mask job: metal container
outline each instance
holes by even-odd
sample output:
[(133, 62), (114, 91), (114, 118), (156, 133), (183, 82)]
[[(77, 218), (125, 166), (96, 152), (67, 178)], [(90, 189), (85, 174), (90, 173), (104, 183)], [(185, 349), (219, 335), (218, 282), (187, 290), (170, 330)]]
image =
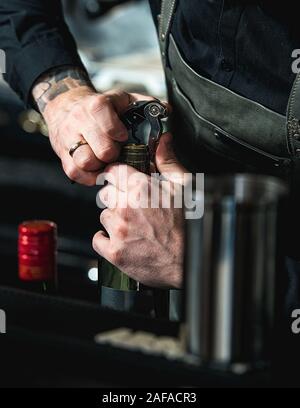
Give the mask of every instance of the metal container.
[(283, 264), (283, 255), (280, 242), (281, 214), (287, 187), (283, 182), (271, 177), (248, 175), (238, 175), (230, 177), (211, 178), (205, 181), (205, 194), (201, 191), (195, 191), (195, 200), (204, 200), (204, 218), (187, 220), (186, 225), (186, 255), (185, 259), (186, 285), (185, 313), (186, 317), (186, 344), (188, 353), (201, 363), (233, 370), (246, 370), (266, 364), (270, 359), (270, 337), (274, 323), (276, 296), (276, 274)]

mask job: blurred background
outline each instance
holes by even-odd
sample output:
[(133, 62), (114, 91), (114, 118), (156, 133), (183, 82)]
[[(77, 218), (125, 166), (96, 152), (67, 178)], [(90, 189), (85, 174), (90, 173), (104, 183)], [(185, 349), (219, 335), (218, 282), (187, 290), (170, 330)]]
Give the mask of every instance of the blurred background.
[[(91, 246), (91, 240), (99, 225), (99, 212), (96, 205), (97, 188), (88, 188), (77, 185), (72, 185), (63, 172), (59, 160), (53, 152), (47, 137), (47, 129), (40, 116), (35, 110), (26, 110), (17, 97), (0, 78), (0, 133), (1, 137), (0, 164), (1, 209), (0, 214), (0, 255), (2, 259), (1, 284), (17, 285), (17, 227), (20, 222), (30, 219), (50, 219), (58, 224), (59, 235), (58, 277), (60, 294), (67, 296), (97, 301), (97, 258)], [(115, 87), (164, 98), (166, 93), (156, 34), (147, 0), (63, 0), (66, 19), (76, 39), (81, 56), (97, 89), (104, 91)]]

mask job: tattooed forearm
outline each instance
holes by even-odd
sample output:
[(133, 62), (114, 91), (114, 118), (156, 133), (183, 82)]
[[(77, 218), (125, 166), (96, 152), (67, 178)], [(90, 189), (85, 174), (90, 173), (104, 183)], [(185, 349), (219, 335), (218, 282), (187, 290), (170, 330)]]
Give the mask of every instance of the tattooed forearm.
[(88, 76), (84, 71), (79, 68), (73, 67), (61, 67), (52, 70), (43, 76), (39, 78), (33, 88), (32, 93), (37, 106), (42, 114), (45, 110), (48, 102), (52, 101), (58, 96), (69, 91), (69, 90), (80, 87), (89, 87), (94, 89)]

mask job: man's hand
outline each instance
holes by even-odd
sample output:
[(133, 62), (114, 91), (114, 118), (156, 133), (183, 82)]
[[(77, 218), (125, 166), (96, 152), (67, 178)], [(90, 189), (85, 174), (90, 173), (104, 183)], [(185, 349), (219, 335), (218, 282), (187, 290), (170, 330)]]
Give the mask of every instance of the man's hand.
[[(95, 185), (98, 173), (108, 164), (117, 160), (120, 152), (120, 142), (126, 141), (128, 137), (127, 130), (119, 117), (133, 102), (141, 100), (152, 100), (153, 98), (137, 94), (129, 94), (125, 92), (116, 90), (101, 94), (97, 93), (85, 72), (77, 68), (67, 67), (62, 67), (53, 70), (39, 79), (33, 87), (33, 96), (40, 111), (43, 115), (48, 127), (50, 140), (54, 150), (60, 158), (66, 174), (72, 180), (85, 185)], [(89, 144), (78, 147), (71, 158), (69, 152), (72, 146), (81, 141), (85, 141)]]
[[(151, 182), (151, 178), (143, 175), (141, 181), (133, 180), (132, 176), (137, 176), (141, 174), (131, 167), (121, 164), (116, 164), (108, 167), (105, 171), (105, 178), (110, 183), (100, 191), (100, 199), (107, 208), (100, 216), (100, 221), (108, 233), (109, 237), (102, 231), (96, 234), (93, 241), (94, 248), (98, 253), (120, 269), (130, 277), (148, 286), (180, 288), (182, 284), (183, 259), (184, 243), (183, 210), (173, 208), (162, 208), (163, 199), (170, 192), (164, 183), (158, 182), (152, 188), (151, 195), (161, 195), (159, 208), (151, 208), (150, 202), (147, 208), (133, 208), (128, 201), (135, 196), (140, 202), (144, 193), (148, 197)], [(173, 152), (170, 134), (164, 134), (161, 139), (157, 150), (156, 163), (159, 171), (167, 178), (181, 182), (186, 171), (178, 162)], [(174, 195), (174, 188), (183, 188), (170, 182), (171, 190)]]

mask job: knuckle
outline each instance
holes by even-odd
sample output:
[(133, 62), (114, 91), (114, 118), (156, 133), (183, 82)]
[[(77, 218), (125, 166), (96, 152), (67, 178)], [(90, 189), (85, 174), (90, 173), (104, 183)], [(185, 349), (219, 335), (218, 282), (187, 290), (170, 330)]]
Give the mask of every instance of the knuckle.
[(112, 98), (122, 98), (125, 94), (127, 97), (128, 93), (127, 92), (120, 88), (114, 88), (110, 90), (103, 93), (110, 99)]
[(97, 251), (98, 247), (98, 239), (96, 235), (95, 235), (92, 240), (92, 246), (95, 251)]
[(92, 113), (97, 113), (103, 109), (106, 105), (110, 103), (109, 99), (106, 95), (100, 94), (96, 94), (91, 97), (89, 103), (89, 109), (90, 109)]
[(123, 89), (119, 88), (113, 88), (111, 92), (112, 94), (116, 94), (115, 95), (120, 97), (124, 95), (125, 94), (127, 94)]
[(111, 260), (114, 265), (122, 265), (123, 261), (123, 253), (122, 249), (118, 248), (113, 248), (110, 255)]
[(99, 253), (99, 239), (97, 235), (96, 234), (93, 238), (92, 242), (92, 246), (95, 251)]
[(92, 178), (88, 178), (84, 183), (86, 186), (90, 187), (94, 187), (96, 183), (95, 181), (96, 180)]
[(100, 160), (106, 163), (110, 163), (116, 161), (119, 155), (119, 148), (114, 144), (112, 144), (108, 147), (99, 149), (97, 156)]
[(65, 167), (65, 172), (69, 179), (74, 180), (72, 181), (76, 181), (77, 180), (79, 176), (77, 168), (74, 166), (70, 166), (66, 168)]
[(112, 198), (109, 191), (105, 186), (104, 188), (100, 190), (99, 195), (100, 200), (105, 206), (109, 205), (111, 198)]
[(84, 117), (84, 110), (82, 105), (80, 104), (79, 104), (75, 106), (74, 107), (72, 111), (72, 117), (77, 120), (81, 122)]
[(122, 223), (124, 224), (119, 224), (116, 228), (116, 233), (119, 238), (123, 239), (127, 237), (128, 233), (128, 228), (126, 224), (127, 223)]
[(132, 190), (134, 195), (135, 194), (146, 193), (148, 191), (149, 185), (148, 180), (146, 180), (143, 176), (141, 179), (137, 181), (136, 185), (135, 185)]
[(106, 211), (108, 210), (103, 210), (101, 214), (100, 215), (100, 222), (103, 226), (104, 225), (107, 219), (108, 212)]
[(105, 124), (104, 129), (103, 129), (105, 133), (107, 136), (108, 137), (113, 139), (115, 136), (119, 134), (119, 131), (117, 127), (117, 123), (115, 124)]
[(130, 207), (128, 206), (123, 206), (117, 209), (117, 211), (119, 216), (123, 221), (125, 223), (128, 221), (129, 217)]
[(59, 131), (58, 129), (57, 134), (65, 135), (71, 133), (70, 125), (68, 120), (64, 121), (59, 127)]
[(92, 155), (88, 155), (88, 154), (83, 155), (79, 154), (81, 155), (76, 156), (76, 163), (80, 169), (85, 170), (89, 170), (94, 164), (94, 159)]
[(105, 188), (103, 188), (103, 189), (99, 191), (99, 197), (101, 202), (105, 204), (107, 200), (108, 196), (107, 191), (106, 193)]
[(140, 189), (144, 191), (147, 191), (150, 186), (150, 185), (148, 177), (143, 177), (140, 182)]

